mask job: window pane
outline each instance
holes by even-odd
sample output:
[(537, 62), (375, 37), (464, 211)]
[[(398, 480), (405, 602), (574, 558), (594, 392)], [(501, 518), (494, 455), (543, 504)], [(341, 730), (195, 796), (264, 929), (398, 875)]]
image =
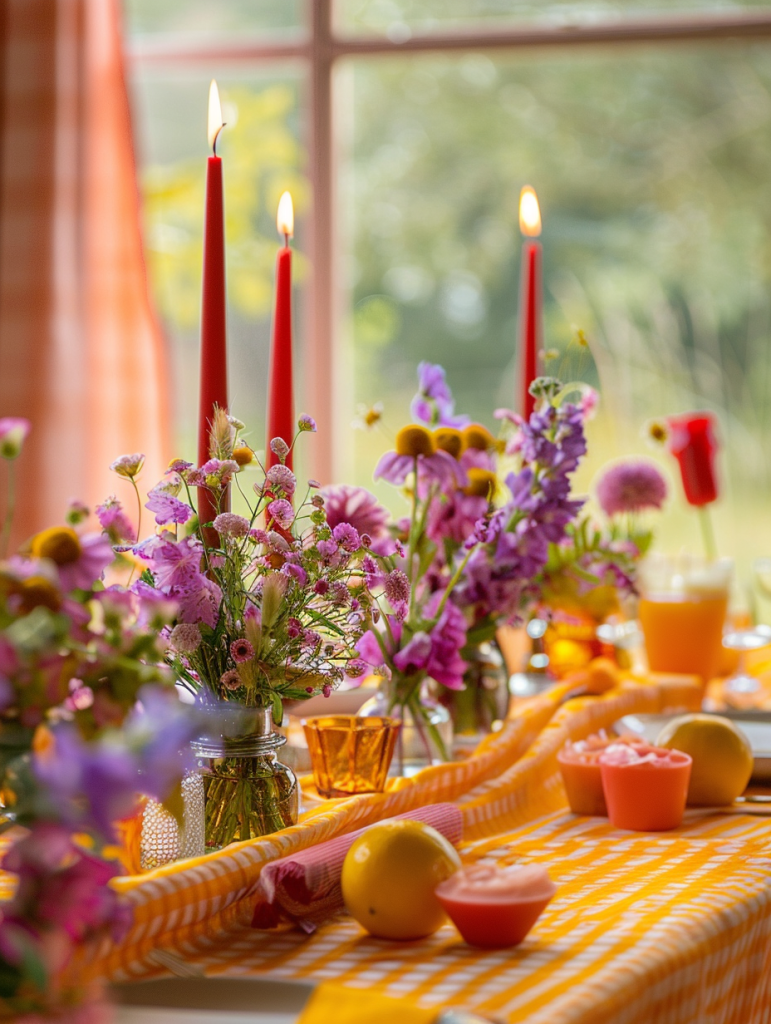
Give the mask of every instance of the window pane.
[[(257, 448), (263, 445), (274, 265), (280, 242), (275, 223), (278, 198), (285, 189), (291, 190), (299, 220), (296, 235), (295, 279), (300, 286), (307, 276), (307, 265), (303, 258), (304, 214), (309, 204), (309, 187), (302, 170), (307, 160), (300, 139), (298, 78), (287, 72), (263, 78), (216, 68), (163, 72), (138, 66), (133, 80), (134, 108), (144, 201), (146, 250), (153, 293), (169, 339), (178, 450), (189, 458), (195, 455), (199, 361), (199, 334), (204, 188), (208, 151), (205, 126), (209, 80), (217, 77), (227, 124), (217, 148), (224, 164), (227, 256), (228, 316), (231, 409), (251, 427), (250, 439)], [(297, 334), (300, 350), (304, 333), (300, 303)], [(301, 286), (295, 292), (301, 304)]]
[(338, 27), (345, 32), (385, 33), (399, 42), (414, 31), (420, 32), (473, 24), (508, 23), (537, 20), (546, 24), (593, 23), (599, 20), (673, 15), (687, 13), (722, 13), (769, 7), (769, 0), (337, 0), (336, 12)]
[(278, 3), (274, 0), (124, 0), (126, 26), (129, 33), (176, 32), (210, 34), (214, 32), (279, 30), (300, 27), (304, 22), (303, 13), (305, 5), (303, 0), (282, 0)]
[[(604, 412), (592, 425), (591, 459), (580, 485), (587, 488), (595, 470), (607, 458), (647, 448), (639, 433), (646, 418), (704, 406), (719, 410), (727, 452), (721, 460), (733, 497), (720, 511), (722, 536), (749, 548), (768, 507), (771, 475), (771, 229), (771, 45), (584, 52), (551, 57), (475, 55), (351, 62), (342, 72), (339, 94), (353, 104), (352, 158), (340, 203), (355, 199), (348, 218), (347, 281), (352, 290), (352, 418), (355, 404), (384, 400), (389, 429), (405, 421), (419, 358), (444, 363), (462, 409), (492, 425), (491, 410), (514, 401), (514, 356), (520, 251), (517, 211), (520, 186), (530, 182), (538, 191), (543, 212), (547, 346), (559, 353), (548, 365), (566, 379), (602, 380)], [(385, 448), (384, 437), (354, 432), (351, 443), (359, 482), (369, 479), (374, 456)], [(693, 530), (692, 517), (676, 502), (667, 520), (674, 540), (687, 542)], [(572, 324), (586, 331), (589, 350), (573, 340)]]

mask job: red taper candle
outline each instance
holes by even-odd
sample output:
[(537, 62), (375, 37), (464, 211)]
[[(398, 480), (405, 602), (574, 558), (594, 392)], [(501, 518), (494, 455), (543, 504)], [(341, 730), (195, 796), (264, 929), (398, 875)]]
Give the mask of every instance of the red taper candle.
[[(216, 153), (216, 142), (223, 125), (220, 102), (216, 82), (212, 81), (210, 86), (208, 128), (209, 140), (213, 152), (207, 163), (204, 231), (201, 326), (201, 356), (198, 439), (198, 465), (203, 465), (209, 458), (209, 435), (215, 405), (227, 410), (228, 404), (227, 369), (225, 250), (223, 177), (222, 160)], [(212, 494), (207, 488), (198, 488), (198, 513), (201, 524), (211, 522), (219, 512)], [(223, 508), (227, 505), (227, 496), (224, 497)]]
[[(293, 383), (291, 294), (292, 279), (291, 274), (292, 252), (288, 242), (293, 233), (294, 222), (291, 195), (286, 191), (281, 197), (278, 208), (277, 227), (285, 243), (277, 254), (275, 303), (272, 330), (266, 444), (266, 456), (268, 468), (280, 462), (279, 457), (270, 450), (270, 442), (277, 437), (283, 439), (288, 446), (292, 445), (296, 427), (294, 414)], [(286, 465), (292, 466), (292, 451), (286, 456)]]
[(534, 410), (535, 400), (529, 391), (530, 385), (538, 377), (538, 352), (542, 342), (542, 295), (541, 276), (542, 248), (539, 242), (532, 240), (540, 234), (541, 228), (540, 210), (535, 192), (530, 186), (525, 186), (521, 191), (519, 216), (521, 232), (529, 238), (523, 245), (521, 267), (518, 361), (518, 375), (520, 391), (519, 412), (527, 419)]

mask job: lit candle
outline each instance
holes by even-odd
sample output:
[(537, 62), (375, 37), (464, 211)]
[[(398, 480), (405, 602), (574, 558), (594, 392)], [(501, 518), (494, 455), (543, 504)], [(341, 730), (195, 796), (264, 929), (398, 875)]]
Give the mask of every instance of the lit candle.
[(521, 233), (527, 237), (522, 248), (519, 330), (519, 383), (521, 391), (519, 412), (528, 419), (534, 408), (535, 401), (528, 389), (538, 375), (538, 353), (542, 340), (542, 301), (541, 278), (542, 248), (539, 242), (535, 240), (541, 233), (541, 221), (539, 205), (535, 191), (528, 185), (521, 190), (519, 214)]
[[(222, 160), (216, 153), (217, 139), (224, 125), (216, 82), (212, 79), (209, 96), (208, 125), (208, 140), (212, 150), (207, 165), (204, 232), (201, 325), (201, 355), (198, 454), (199, 465), (203, 465), (209, 458), (209, 434), (215, 405), (224, 409), (228, 408), (227, 369), (225, 257), (223, 183)], [(217, 508), (211, 492), (205, 488), (198, 488), (198, 511), (201, 524), (211, 522), (222, 508)], [(228, 503), (225, 494), (222, 507)]]
[[(266, 455), (268, 468), (278, 463), (279, 459), (269, 448), (271, 440), (279, 437), (291, 446), (295, 432), (293, 392), (291, 289), (291, 271), (292, 253), (288, 240), (293, 236), (294, 222), (292, 199), (289, 192), (284, 192), (279, 201), (277, 219), (278, 233), (284, 237), (284, 245), (277, 254), (275, 303), (272, 332), (266, 444), (268, 448)], [(291, 467), (292, 457), (291, 451), (286, 460), (286, 464)]]

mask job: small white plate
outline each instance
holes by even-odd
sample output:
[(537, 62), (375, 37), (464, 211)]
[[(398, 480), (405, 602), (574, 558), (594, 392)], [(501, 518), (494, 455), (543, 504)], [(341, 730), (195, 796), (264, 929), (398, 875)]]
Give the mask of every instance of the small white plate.
[[(752, 746), (754, 761), (752, 780), (759, 783), (771, 783), (771, 715), (767, 712), (734, 712), (720, 712), (718, 717), (729, 718), (746, 736)], [(681, 713), (665, 715), (643, 714), (626, 716), (614, 724), (613, 729), (618, 734), (631, 732), (644, 738), (650, 743), (654, 743), (663, 726), (676, 717), (680, 717)]]
[(217, 977), (213, 978), (168, 978), (115, 985), (109, 990), (115, 1004), (114, 1024), (295, 1024), (315, 986), (311, 983), (282, 981), (254, 978)]

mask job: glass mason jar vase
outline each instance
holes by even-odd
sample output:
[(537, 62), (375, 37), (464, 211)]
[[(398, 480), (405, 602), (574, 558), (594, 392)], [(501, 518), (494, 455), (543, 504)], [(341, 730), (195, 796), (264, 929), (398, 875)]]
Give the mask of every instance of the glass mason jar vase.
[(390, 682), (384, 681), (373, 697), (369, 698), (357, 712), (360, 717), (390, 717), (402, 722), (396, 742), (395, 754), (391, 764), (390, 775), (410, 776), (430, 765), (443, 763), (452, 755), (453, 725), (449, 711), (432, 696), (432, 680), (425, 680), (421, 686), (419, 695), (406, 704), (395, 703)]
[(198, 770), (203, 778), (205, 807), (205, 840), (207, 850), (219, 849), (231, 843), (255, 838), (278, 831), (296, 823), (298, 816), (299, 796), (296, 776), (292, 770), (277, 759), (276, 752), (287, 740), (273, 730), (272, 708), (239, 708), (234, 710), (239, 724), (237, 730), (227, 728), (201, 737), (192, 744)]
[(441, 701), (449, 710), (452, 718), (456, 744), (467, 746), (471, 741), (480, 739), (491, 730), (494, 722), (505, 719), (509, 702), (508, 677), (502, 654), (493, 641), (481, 643), (470, 649), (464, 649), (462, 655), (468, 666), (464, 676), (465, 690), (457, 691), (443, 689)]

